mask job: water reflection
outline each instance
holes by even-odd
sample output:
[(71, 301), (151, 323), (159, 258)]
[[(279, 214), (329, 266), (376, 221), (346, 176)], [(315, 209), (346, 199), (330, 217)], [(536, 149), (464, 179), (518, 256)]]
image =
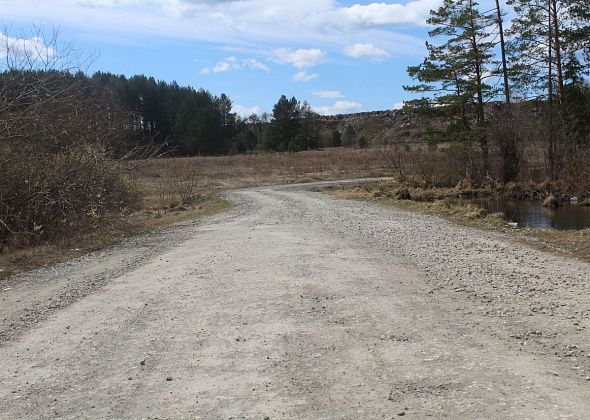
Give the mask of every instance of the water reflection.
[(506, 220), (518, 223), (520, 227), (543, 228), (551, 228), (563, 230), (576, 230), (590, 228), (590, 207), (586, 207), (567, 203), (560, 207), (555, 209), (542, 207), (540, 203), (531, 201), (521, 200), (507, 200), (488, 198), (476, 198), (474, 199), (466, 199), (465, 201), (475, 204), (488, 210), (489, 213), (501, 212), (505, 214)]

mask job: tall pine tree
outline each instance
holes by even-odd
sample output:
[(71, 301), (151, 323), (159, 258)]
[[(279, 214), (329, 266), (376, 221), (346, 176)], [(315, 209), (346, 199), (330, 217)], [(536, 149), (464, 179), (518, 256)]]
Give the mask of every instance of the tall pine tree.
[(410, 75), (421, 83), (413, 86), (405, 86), (405, 90), (426, 94), (423, 98), (407, 103), (411, 106), (452, 117), (459, 122), (462, 136), (468, 139), (477, 139), (481, 147), (485, 172), (488, 167), (488, 146), (485, 131), (486, 119), (484, 105), (495, 96), (495, 89), (487, 83), (487, 79), (493, 76), (496, 65), (493, 59), (494, 44), (490, 39), (490, 34), (497, 22), (497, 17), (492, 13), (483, 13), (479, 11), (478, 4), (473, 0), (445, 0), (440, 8), (432, 11), (428, 23), (434, 27), (429, 33), (430, 37), (443, 40), (437, 45), (427, 42), (428, 55), (420, 65), (407, 68)]

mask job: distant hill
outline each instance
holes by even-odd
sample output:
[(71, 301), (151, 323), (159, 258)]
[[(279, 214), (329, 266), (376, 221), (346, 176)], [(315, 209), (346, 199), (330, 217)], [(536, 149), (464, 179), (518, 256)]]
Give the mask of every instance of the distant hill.
[(334, 130), (338, 130), (343, 135), (349, 125), (353, 129), (354, 135), (357, 139), (363, 135), (374, 145), (394, 144), (403, 143), (412, 143), (425, 141), (424, 134), (426, 127), (434, 125), (441, 127), (442, 121), (434, 121), (407, 111), (401, 110), (390, 110), (339, 115), (329, 116), (321, 116), (320, 119), (322, 126), (322, 130), (326, 132)]
[[(348, 127), (352, 127), (356, 141), (364, 135), (371, 145), (380, 145), (427, 142), (427, 141), (444, 142), (449, 140), (449, 127), (454, 123), (452, 119), (441, 116), (425, 115), (419, 115), (412, 111), (400, 109), (327, 116), (320, 116), (321, 129), (326, 137), (331, 131), (337, 130), (343, 135)], [(525, 121), (535, 120), (542, 114), (543, 105), (537, 101), (526, 101), (513, 104), (513, 112), (518, 112), (518, 117)], [(498, 118), (498, 113), (502, 111), (504, 105), (500, 102), (492, 102), (485, 105), (485, 113), (488, 121), (493, 121)]]

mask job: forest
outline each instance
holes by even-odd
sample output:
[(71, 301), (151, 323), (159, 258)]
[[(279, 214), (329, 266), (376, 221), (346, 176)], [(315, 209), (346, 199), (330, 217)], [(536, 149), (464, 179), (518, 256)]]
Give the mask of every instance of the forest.
[(252, 115), (244, 119), (232, 111), (233, 103), (225, 93), (217, 96), (204, 89), (195, 89), (189, 86), (180, 86), (175, 82), (170, 83), (142, 75), (130, 77), (99, 72), (87, 77), (82, 71), (73, 74), (51, 70), (38, 71), (34, 70), (14, 70), (4, 74), (6, 82), (10, 80), (17, 96), (19, 86), (13, 81), (18, 80), (33, 84), (58, 85), (68, 92), (83, 92), (96, 106), (109, 111), (111, 121), (118, 120), (125, 135), (112, 144), (113, 150), (121, 156), (140, 147), (150, 147), (172, 156), (220, 155), (261, 151), (297, 151), (313, 149), (319, 146), (319, 131), (318, 116), (307, 103), (302, 103), (295, 98), (288, 99), (283, 95), (274, 107), (272, 114)]

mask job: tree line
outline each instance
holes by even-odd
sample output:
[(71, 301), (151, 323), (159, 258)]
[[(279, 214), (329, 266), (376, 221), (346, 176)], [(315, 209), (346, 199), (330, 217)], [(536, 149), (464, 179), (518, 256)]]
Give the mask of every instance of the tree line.
[[(517, 180), (524, 157), (526, 139), (541, 140), (545, 146), (546, 174), (550, 179), (559, 179), (580, 155), (580, 150), (586, 151), (590, 146), (590, 89), (586, 78), (590, 71), (590, 9), (586, 0), (507, 0), (513, 12), (510, 25), (505, 25), (506, 15), (499, 0), (491, 10), (483, 10), (475, 0), (444, 0), (443, 4), (431, 13), (428, 23), (431, 27), (426, 45), (427, 55), (422, 63), (408, 68), (408, 74), (419, 83), (404, 87), (407, 91), (422, 94), (420, 98), (407, 102), (406, 106), (422, 113), (444, 116), (450, 121), (445, 130), (447, 138), (479, 144), (482, 172), (487, 175), (496, 170), (496, 175), (506, 181)], [(537, 117), (533, 128), (528, 125), (531, 108)], [(491, 103), (504, 102), (499, 111), (493, 113)]]
[(189, 86), (181, 86), (174, 82), (170, 83), (142, 75), (137, 75), (129, 78), (109, 73), (98, 72), (91, 76), (78, 73), (75, 77), (93, 91), (93, 95), (119, 108), (129, 120), (127, 147), (150, 144), (161, 146), (168, 152), (180, 155), (215, 155), (261, 151), (297, 151), (313, 149), (323, 145), (340, 145), (338, 141), (330, 142), (322, 139), (321, 126), (318, 116), (308, 103), (299, 101), (294, 97), (290, 99), (283, 95), (273, 108), (272, 113), (242, 117), (233, 112), (233, 103), (225, 93), (217, 96), (204, 89), (195, 89)]

